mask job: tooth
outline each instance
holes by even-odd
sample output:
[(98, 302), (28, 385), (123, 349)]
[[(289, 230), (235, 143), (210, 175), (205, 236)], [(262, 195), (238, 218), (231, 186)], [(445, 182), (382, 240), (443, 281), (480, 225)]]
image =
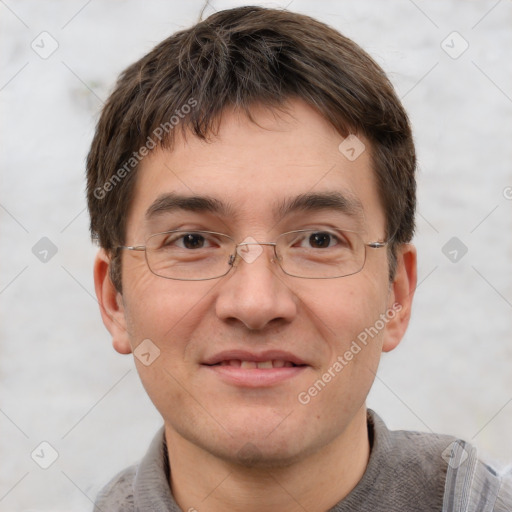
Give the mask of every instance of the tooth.
[(229, 363), (230, 366), (236, 367), (240, 367), (241, 365), (241, 361), (239, 360), (230, 360)]
[(272, 363), (274, 368), (280, 368), (284, 366), (285, 364), (286, 363), (282, 360), (273, 360)]
[(257, 363), (253, 361), (241, 361), (241, 363), (240, 367), (242, 368), (249, 369), (253, 369), (257, 368)]
[(284, 367), (293, 367), (293, 363), (289, 361), (285, 361), (284, 363)]
[(270, 361), (258, 362), (257, 365), (258, 368), (271, 368), (273, 367), (271, 359)]

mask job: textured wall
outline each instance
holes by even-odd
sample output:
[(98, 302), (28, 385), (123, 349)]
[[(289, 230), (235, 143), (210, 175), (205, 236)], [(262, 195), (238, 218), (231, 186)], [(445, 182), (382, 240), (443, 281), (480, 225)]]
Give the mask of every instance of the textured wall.
[[(0, 278), (1, 333), (0, 360), (0, 511), (88, 511), (99, 488), (118, 470), (140, 458), (161, 420), (141, 387), (131, 359), (114, 353), (100, 318), (92, 283), (92, 264), (95, 248), (89, 243), (84, 194), (84, 160), (99, 110), (120, 71), (169, 34), (196, 21), (202, 2), (156, 1), (68, 1), (6, 0), (0, 3), (0, 100), (2, 131), (0, 210), (1, 261)], [(482, 451), (504, 463), (512, 461), (512, 346), (511, 339), (512, 297), (511, 258), (512, 200), (512, 66), (508, 55), (512, 46), (512, 4), (507, 1), (306, 1), (294, 0), (289, 7), (325, 20), (359, 43), (386, 69), (411, 115), (419, 154), (419, 200), (417, 244), (420, 276), (412, 324), (399, 349), (385, 355), (368, 403), (394, 428), (430, 430), (460, 435), (476, 444)], [(211, 2), (216, 10), (244, 2)]]

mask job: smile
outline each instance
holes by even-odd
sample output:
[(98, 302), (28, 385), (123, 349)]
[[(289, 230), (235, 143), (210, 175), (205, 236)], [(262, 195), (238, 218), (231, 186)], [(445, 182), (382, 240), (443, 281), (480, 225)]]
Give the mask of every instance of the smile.
[(214, 379), (236, 387), (255, 388), (267, 388), (290, 380), (297, 376), (310, 367), (304, 360), (292, 353), (276, 350), (272, 350), (258, 353), (236, 350), (228, 350), (216, 354), (203, 361), (201, 367), (208, 371)]
[(263, 361), (257, 361), (234, 359), (229, 360), (224, 360), (217, 364), (212, 366), (227, 366), (240, 368), (247, 369), (267, 369), (299, 366), (290, 361), (277, 359), (273, 360)]

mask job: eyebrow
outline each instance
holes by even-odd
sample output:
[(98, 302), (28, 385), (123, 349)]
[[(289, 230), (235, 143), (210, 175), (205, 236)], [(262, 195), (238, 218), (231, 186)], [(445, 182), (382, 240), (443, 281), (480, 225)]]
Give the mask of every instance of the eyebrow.
[[(282, 200), (274, 209), (275, 218), (282, 218), (296, 211), (311, 211), (334, 210), (356, 218), (364, 218), (364, 210), (361, 202), (354, 196), (337, 192), (318, 192), (303, 194)], [(233, 206), (210, 196), (191, 196), (168, 193), (160, 196), (150, 205), (145, 214), (146, 219), (150, 220), (159, 215), (177, 210), (183, 210), (200, 213), (205, 212), (219, 214), (225, 216), (234, 216)]]
[(338, 192), (320, 192), (318, 193), (312, 193), (302, 194), (292, 198), (286, 199), (279, 204), (275, 212), (276, 216), (283, 217), (295, 211), (310, 211), (333, 210), (340, 212), (352, 217), (364, 218), (364, 210), (361, 202), (355, 197), (349, 194), (344, 195)]
[(218, 200), (218, 199), (206, 196), (188, 196), (172, 193), (168, 193), (160, 196), (150, 205), (145, 214), (146, 219), (149, 220), (161, 214), (178, 210), (184, 210), (194, 212), (209, 212), (228, 216), (232, 211), (231, 206)]

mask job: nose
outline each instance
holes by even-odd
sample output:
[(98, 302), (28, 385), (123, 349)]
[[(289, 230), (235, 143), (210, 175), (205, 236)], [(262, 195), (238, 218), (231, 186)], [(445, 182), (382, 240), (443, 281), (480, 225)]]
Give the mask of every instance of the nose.
[(274, 326), (291, 322), (297, 313), (297, 298), (288, 285), (286, 277), (277, 264), (273, 261), (274, 251), (270, 244), (247, 244), (238, 248), (235, 267), (224, 279), (220, 286), (216, 303), (216, 315), (224, 321), (240, 323), (250, 330), (260, 330), (272, 324)]

